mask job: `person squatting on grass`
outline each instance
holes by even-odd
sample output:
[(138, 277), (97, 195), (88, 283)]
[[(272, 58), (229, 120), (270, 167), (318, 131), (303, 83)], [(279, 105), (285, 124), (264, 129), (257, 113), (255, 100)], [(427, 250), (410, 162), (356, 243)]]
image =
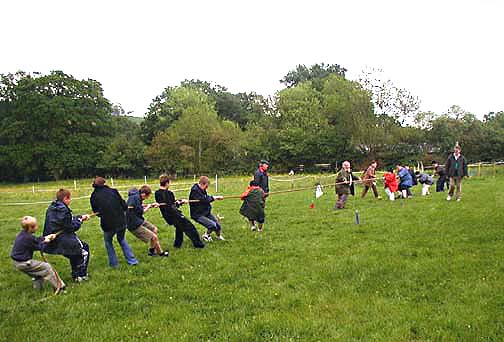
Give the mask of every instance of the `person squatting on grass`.
[(158, 204), (160, 204), (159, 208), (161, 213), (167, 224), (175, 226), (175, 234), (174, 247), (179, 249), (182, 245), (184, 232), (189, 238), (195, 248), (203, 248), (205, 247), (196, 228), (183, 214), (178, 208), (182, 205), (189, 202), (186, 200), (175, 200), (175, 194), (169, 189), (170, 183), (169, 175), (164, 174), (159, 177), (160, 185), (160, 189), (155, 192), (155, 199)]
[(338, 197), (334, 209), (343, 209), (347, 201), (349, 195), (354, 193), (352, 190), (354, 185), (353, 182), (354, 180), (358, 180), (358, 177), (353, 176), (351, 170), (351, 165), (349, 161), (344, 161), (342, 165), (342, 169), (337, 173), (335, 183), (335, 191)]
[(265, 219), (265, 194), (263, 190), (255, 180), (252, 180), (249, 185), (245, 192), (241, 194), (240, 198), (243, 202), (239, 211), (241, 215), (245, 216), (249, 220), (251, 229), (253, 231), (257, 230), (255, 223), (257, 220), (258, 226), (257, 228), (259, 232), (263, 231)]
[(363, 191), (361, 195), (361, 199), (365, 197), (369, 189), (372, 188), (375, 198), (380, 198), (378, 192), (376, 185), (376, 168), (378, 164), (377, 161), (372, 161), (371, 163), (363, 174), (362, 179), (364, 187)]
[(149, 244), (148, 255), (151, 256), (156, 256), (156, 255), (165, 257), (169, 256), (169, 251), (163, 251), (160, 245), (158, 234), (158, 228), (151, 223), (144, 219), (143, 214), (151, 208), (158, 208), (158, 203), (149, 204), (144, 207), (142, 201), (149, 198), (152, 192), (150, 187), (147, 185), (142, 185), (139, 190), (134, 188), (128, 191), (127, 210), (126, 219), (128, 228), (132, 234), (142, 241)]
[(56, 194), (56, 200), (51, 203), (46, 212), (44, 228), (44, 235), (54, 234), (58, 233), (57, 238), (46, 245), (43, 251), (49, 254), (59, 254), (69, 259), (73, 281), (80, 282), (88, 279), (88, 275), (87, 270), (90, 258), (89, 245), (78, 237), (75, 232), (79, 230), (83, 221), (87, 221), (90, 217), (89, 215), (82, 215), (72, 216), (72, 212), (69, 206), (71, 202), (71, 191), (64, 189), (60, 189)]
[(190, 202), (190, 214), (192, 219), (207, 228), (207, 232), (203, 234), (203, 240), (208, 242), (212, 241), (211, 235), (212, 231), (215, 231), (218, 240), (224, 240), (220, 223), (218, 219), (211, 213), (211, 203), (215, 200), (222, 200), (224, 196), (212, 196), (208, 195), (206, 190), (208, 189), (210, 182), (207, 176), (201, 176), (198, 183), (194, 184), (191, 189), (189, 196), (189, 201), (194, 200), (197, 202)]
[(426, 196), (426, 195), (430, 194), (430, 187), (434, 182), (433, 178), (432, 176), (425, 173), (420, 173), (418, 170), (416, 173), (415, 171), (415, 176), (420, 184), (422, 184), (422, 196)]
[(398, 190), (398, 185), (395, 173), (394, 172), (393, 168), (389, 168), (387, 173), (386, 171), (383, 176), (384, 180), (384, 188), (386, 193), (389, 198), (389, 200), (394, 201), (395, 199), (395, 194)]
[(34, 250), (42, 250), (45, 244), (55, 239), (57, 234), (51, 234), (36, 238), (33, 234), (38, 228), (37, 220), (33, 217), (29, 216), (25, 216), (21, 221), (22, 231), (16, 236), (12, 250), (10, 255), (13, 260), (14, 267), (20, 271), (32, 277), (33, 288), (42, 289), (44, 282), (48, 281), (52, 286), (58, 295), (67, 286), (59, 278), (53, 268), (49, 263), (32, 259)]
[(457, 143), (454, 149), (454, 153), (449, 156), (446, 162), (445, 168), (447, 175), (449, 178), (450, 187), (448, 195), (446, 199), (450, 201), (456, 189), (456, 200), (460, 202), (462, 193), (461, 190), (461, 185), (463, 177), (467, 177), (468, 173), (467, 164), (465, 158), (461, 153), (461, 148)]
[(444, 187), (446, 182), (446, 187), (448, 191), (449, 187), (449, 182), (447, 178), (446, 173), (444, 166), (439, 165), (436, 161), (432, 161), (432, 165), (434, 169), (435, 173), (434, 175), (437, 175), (438, 177), (436, 184), (436, 192), (444, 192)]
[(404, 167), (399, 162), (396, 166), (398, 171), (399, 185), (399, 189), (401, 193), (402, 198), (406, 198), (410, 197), (409, 192), (410, 194), (410, 189), (412, 185), (412, 178), (410, 173), (409, 170)]
[(116, 237), (117, 241), (121, 247), (124, 256), (128, 265), (136, 265), (138, 262), (134, 254), (125, 237), (126, 229), (126, 221), (125, 212), (127, 208), (126, 203), (117, 190), (109, 187), (105, 185), (106, 181), (103, 177), (96, 177), (92, 185), (94, 190), (90, 198), (90, 202), (93, 212), (97, 214), (100, 218), (100, 224), (103, 232), (104, 242), (108, 257), (110, 267), (117, 267), (119, 263), (113, 244), (114, 234)]

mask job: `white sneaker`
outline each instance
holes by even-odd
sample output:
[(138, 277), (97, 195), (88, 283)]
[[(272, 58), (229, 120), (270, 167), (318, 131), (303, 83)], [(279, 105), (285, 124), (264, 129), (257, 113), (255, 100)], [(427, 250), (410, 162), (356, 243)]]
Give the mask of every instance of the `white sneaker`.
[(220, 236), (219, 234), (216, 238), (216, 239), (221, 241), (225, 241), (225, 239), (222, 234)]
[(202, 239), (207, 242), (211, 242), (212, 240), (211, 236), (209, 234), (205, 233), (204, 235), (203, 233)]
[(461, 201), (461, 198), (457, 198), (456, 201), (459, 202)]
[(255, 231), (256, 229), (255, 225), (251, 226), (251, 231)]
[(449, 195), (448, 195), (446, 199), (448, 201), (450, 201), (452, 197)]

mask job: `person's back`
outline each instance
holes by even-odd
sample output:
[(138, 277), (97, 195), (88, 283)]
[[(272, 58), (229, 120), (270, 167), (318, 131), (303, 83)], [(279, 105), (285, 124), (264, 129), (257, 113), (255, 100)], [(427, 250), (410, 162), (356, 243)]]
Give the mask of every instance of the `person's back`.
[(97, 213), (101, 220), (100, 223), (104, 232), (126, 227), (126, 223), (125, 212), (127, 208), (126, 203), (116, 189), (112, 189), (105, 185), (103, 186), (94, 185), (94, 190), (90, 199), (91, 205), (93, 212)]
[[(258, 186), (251, 186), (241, 197), (243, 201), (240, 211), (241, 214), (247, 217), (257, 217), (258, 213), (263, 213), (264, 216), (264, 194), (263, 189)], [(254, 219), (257, 220), (257, 218)]]
[(142, 201), (139, 190), (134, 188), (128, 191), (127, 210), (126, 218), (127, 224), (128, 229), (134, 230), (143, 224), (145, 220), (143, 216), (144, 212), (142, 205)]
[(393, 172), (389, 171), (390, 172), (385, 172), (384, 175), (385, 185), (384, 183), (385, 188), (388, 188), (392, 193), (397, 191), (398, 189), (397, 179), (395, 174)]
[(160, 204), (159, 208), (162, 215), (165, 220), (168, 224), (173, 225), (175, 220), (177, 216), (181, 215), (180, 210), (176, 206), (175, 201), (175, 197), (172, 191), (168, 189), (159, 189), (155, 191), (155, 198), (156, 202)]
[(413, 183), (412, 180), (411, 174), (410, 173), (407, 169), (403, 167), (398, 173), (398, 175), (400, 179), (400, 184), (402, 185), (411, 187)]

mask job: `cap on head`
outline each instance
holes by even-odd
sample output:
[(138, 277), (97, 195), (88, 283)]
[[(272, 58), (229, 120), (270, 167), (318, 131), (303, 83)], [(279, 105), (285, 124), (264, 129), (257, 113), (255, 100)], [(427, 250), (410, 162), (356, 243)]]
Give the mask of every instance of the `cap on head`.
[(267, 164), (269, 166), (270, 165), (269, 161), (268, 161), (264, 159), (260, 161), (260, 164)]

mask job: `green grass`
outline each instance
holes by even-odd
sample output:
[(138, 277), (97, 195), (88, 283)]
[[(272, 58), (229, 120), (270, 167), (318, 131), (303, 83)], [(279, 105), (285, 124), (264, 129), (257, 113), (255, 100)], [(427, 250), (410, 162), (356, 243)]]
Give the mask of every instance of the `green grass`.
[[(137, 267), (128, 267), (122, 258), (119, 269), (109, 269), (98, 218), (85, 223), (78, 235), (91, 246), (90, 281), (83, 284), (70, 284), (68, 262), (61, 256), (47, 256), (70, 287), (68, 293), (37, 303), (40, 299), (52, 295), (48, 287), (42, 292), (31, 289), (30, 278), (12, 268), (9, 253), (22, 215), (34, 215), (42, 222), (47, 205), (0, 207), (0, 341), (131, 341), (148, 339), (155, 341), (336, 341), (359, 340), (404, 341), (416, 340), (463, 341), (501, 341), (504, 335), (504, 240), (503, 236), (504, 178), (498, 171), (497, 176), (467, 179), (463, 185), (464, 196), (461, 202), (446, 202), (444, 193), (422, 198), (418, 186), (413, 199), (392, 202), (375, 200), (370, 194), (364, 199), (350, 197), (346, 211), (333, 211), (334, 193), (332, 187), (326, 187), (324, 196), (315, 200), (313, 191), (303, 191), (270, 196), (267, 203), (265, 233), (252, 233), (238, 211), (241, 201), (232, 199), (214, 203), (214, 212), (223, 217), (224, 242), (212, 242), (203, 250), (194, 250), (186, 239), (181, 250), (170, 248), (171, 256), (165, 259), (147, 257), (145, 245), (128, 233), (127, 238), (140, 261)], [(0, 194), (0, 203), (50, 200), (54, 193)], [(161, 243), (171, 247), (175, 229), (166, 225), (156, 209), (145, 216), (161, 229)], [(219, 179), (219, 194), (237, 194), (244, 190), (247, 178)], [(87, 199), (72, 202), (74, 213), (90, 212)], [(290, 183), (271, 182), (272, 191), (290, 188)], [(297, 187), (313, 185), (316, 177), (296, 182)], [(88, 195), (91, 189), (83, 186), (74, 196)], [(355, 225), (354, 208), (360, 211), (361, 225)], [(187, 191), (180, 191), (176, 196), (187, 197)], [(78, 184), (90, 184), (90, 180), (81, 180)], [(322, 183), (331, 183), (333, 178), (326, 178)], [(23, 186), (4, 186), (16, 190)], [(58, 184), (39, 185), (50, 188)], [(313, 200), (316, 208), (308, 209)]]

